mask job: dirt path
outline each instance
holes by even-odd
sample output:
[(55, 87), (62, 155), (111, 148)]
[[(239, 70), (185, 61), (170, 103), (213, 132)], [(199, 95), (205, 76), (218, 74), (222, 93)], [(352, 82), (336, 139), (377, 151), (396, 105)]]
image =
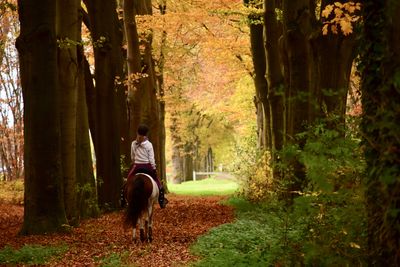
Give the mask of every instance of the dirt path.
[(124, 253), (123, 260), (138, 266), (185, 266), (190, 261), (195, 260), (194, 256), (190, 255), (188, 248), (198, 236), (203, 234), (213, 227), (233, 221), (233, 212), (232, 208), (218, 204), (224, 197), (189, 197), (173, 195), (168, 195), (169, 203), (167, 208), (162, 210), (158, 207), (156, 208), (153, 229), (154, 239), (152, 244), (132, 244), (131, 239), (132, 230), (123, 231), (122, 222), (122, 212), (116, 212), (107, 214), (95, 219), (86, 220), (69, 234), (59, 234), (22, 237), (17, 234), (22, 225), (23, 207), (9, 204), (0, 204), (0, 248), (9, 245), (19, 248), (25, 244), (67, 244), (69, 248), (68, 252), (60, 259), (49, 264), (49, 266), (99, 266), (99, 260), (113, 253)]

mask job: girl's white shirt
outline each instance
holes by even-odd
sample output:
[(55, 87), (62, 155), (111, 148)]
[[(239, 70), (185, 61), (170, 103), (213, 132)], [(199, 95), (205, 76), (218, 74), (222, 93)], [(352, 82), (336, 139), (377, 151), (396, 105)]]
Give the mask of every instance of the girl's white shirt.
[(133, 163), (138, 164), (145, 164), (150, 163), (155, 170), (156, 168), (153, 146), (151, 142), (147, 140), (144, 141), (138, 145), (136, 140), (132, 142), (131, 147), (131, 159)]

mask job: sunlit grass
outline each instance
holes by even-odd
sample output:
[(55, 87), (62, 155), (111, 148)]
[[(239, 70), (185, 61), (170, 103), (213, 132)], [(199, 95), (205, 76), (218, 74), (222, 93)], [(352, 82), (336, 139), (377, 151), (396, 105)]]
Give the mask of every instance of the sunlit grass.
[(229, 195), (234, 193), (238, 189), (238, 185), (235, 181), (222, 179), (210, 178), (196, 181), (190, 181), (184, 182), (180, 184), (171, 184), (173, 183), (168, 184), (168, 188), (171, 193), (183, 195), (205, 196), (208, 195)]

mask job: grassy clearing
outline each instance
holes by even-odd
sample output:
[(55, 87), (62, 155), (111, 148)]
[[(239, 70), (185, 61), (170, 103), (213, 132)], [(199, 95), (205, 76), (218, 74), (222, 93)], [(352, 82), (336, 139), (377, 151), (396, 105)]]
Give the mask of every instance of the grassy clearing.
[(24, 186), (23, 180), (21, 179), (17, 179), (19, 180), (11, 181), (0, 181), (0, 202), (18, 204), (23, 204)]
[(222, 179), (210, 178), (201, 180), (197, 181), (192, 181), (184, 182), (180, 184), (168, 184), (168, 190), (172, 193), (183, 195), (201, 196), (216, 195), (229, 195), (234, 193), (238, 189), (238, 185), (235, 181)]
[(8, 246), (4, 247), (0, 252), (0, 263), (7, 265), (23, 264), (34, 265), (42, 265), (47, 263), (50, 259), (54, 257), (58, 257), (64, 254), (68, 249), (67, 245), (57, 246), (51, 246), (29, 245), (25, 245), (20, 250), (16, 250)]

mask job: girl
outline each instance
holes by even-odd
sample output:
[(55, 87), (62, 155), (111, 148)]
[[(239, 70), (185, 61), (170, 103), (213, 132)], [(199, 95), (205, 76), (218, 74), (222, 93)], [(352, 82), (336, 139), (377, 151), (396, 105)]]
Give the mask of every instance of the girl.
[(152, 143), (148, 140), (147, 135), (149, 129), (145, 124), (140, 124), (137, 130), (137, 138), (132, 142), (131, 147), (131, 156), (133, 167), (128, 175), (128, 179), (132, 179), (136, 173), (142, 173), (149, 174), (154, 180), (157, 184), (159, 188), (159, 203), (161, 208), (165, 208), (165, 207), (168, 202), (164, 195), (164, 189), (160, 181), (157, 176), (155, 160), (154, 155), (154, 151)]

